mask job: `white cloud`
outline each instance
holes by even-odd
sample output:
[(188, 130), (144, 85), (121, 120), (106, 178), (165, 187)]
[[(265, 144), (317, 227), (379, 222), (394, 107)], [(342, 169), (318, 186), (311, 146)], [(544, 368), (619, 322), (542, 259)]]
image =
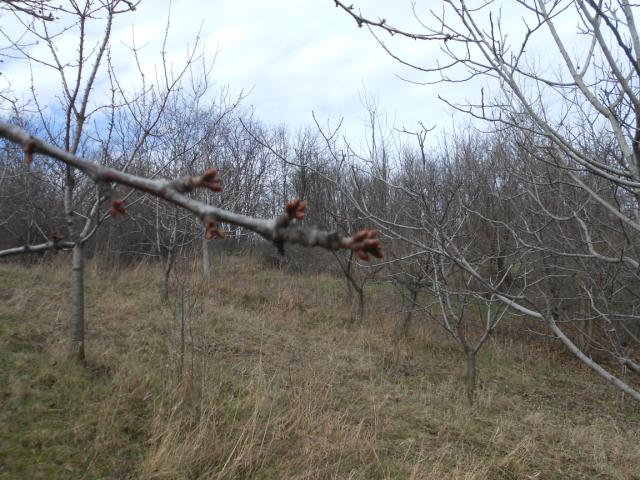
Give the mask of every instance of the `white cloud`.
[[(183, 65), (187, 48), (193, 44), (200, 29), (202, 46), (209, 60), (218, 53), (211, 81), (219, 85), (229, 85), (232, 92), (252, 91), (246, 103), (254, 106), (259, 117), (272, 124), (286, 123), (293, 129), (312, 122), (311, 112), (315, 111), (321, 120), (345, 118), (345, 126), (350, 133), (360, 136), (366, 115), (361, 104), (363, 92), (376, 97), (379, 109), (384, 110), (402, 126), (413, 129), (421, 119), (425, 124), (450, 123), (450, 110), (437, 98), (438, 94), (457, 100), (476, 97), (480, 84), (421, 86), (402, 81), (397, 75), (423, 81), (425, 76), (402, 66), (387, 55), (365, 28), (359, 29), (348, 15), (335, 7), (332, 0), (243, 0), (174, 0), (171, 4), (170, 30), (166, 48), (170, 64), (176, 69)], [(112, 53), (124, 85), (134, 87), (140, 82), (130, 49), (134, 34), (144, 72), (152, 81), (158, 64), (170, 5), (167, 0), (145, 0), (135, 13), (119, 16), (113, 32)], [(372, 18), (384, 17), (391, 23), (421, 30), (413, 15), (410, 1), (362, 0), (354, 3)], [(440, 46), (435, 42), (419, 42), (382, 35), (383, 39), (404, 56), (420, 64), (433, 64)], [(13, 84), (28, 88), (29, 72), (24, 63), (11, 62), (2, 71)], [(35, 74), (38, 91), (51, 94), (60, 86), (50, 72)], [(72, 57), (76, 49), (73, 37), (63, 38), (63, 53)], [(516, 33), (521, 23), (508, 17), (509, 9), (504, 10), (505, 25)], [(417, 8), (425, 11), (434, 4), (427, 2)], [(90, 31), (95, 36), (101, 32), (101, 26)], [(566, 22), (569, 31), (572, 20)]]

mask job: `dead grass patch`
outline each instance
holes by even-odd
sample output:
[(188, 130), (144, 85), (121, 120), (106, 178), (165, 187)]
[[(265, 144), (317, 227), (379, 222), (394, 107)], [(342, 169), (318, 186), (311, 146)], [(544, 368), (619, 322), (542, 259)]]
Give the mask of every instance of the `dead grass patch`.
[(185, 320), (185, 349), (181, 352), (174, 299), (167, 307), (159, 303), (159, 270), (152, 265), (104, 274), (91, 266), (88, 271), (88, 367), (84, 369), (66, 362), (66, 268), (1, 266), (0, 278), (8, 277), (17, 293), (0, 300), (0, 423), (9, 427), (0, 431), (0, 478), (145, 478), (149, 479), (332, 478), (367, 479), (376, 478), (453, 479), (512, 478), (636, 478), (640, 469), (640, 416), (636, 405), (621, 405), (617, 394), (590, 374), (510, 338), (495, 338), (480, 355), (477, 405), (468, 407), (462, 385), (463, 357), (440, 330), (418, 323), (396, 357), (389, 336), (399, 305), (382, 287), (368, 301), (369, 314), (364, 325), (351, 325), (340, 279), (291, 276), (233, 258), (207, 290), (195, 280), (184, 298), (193, 308)]

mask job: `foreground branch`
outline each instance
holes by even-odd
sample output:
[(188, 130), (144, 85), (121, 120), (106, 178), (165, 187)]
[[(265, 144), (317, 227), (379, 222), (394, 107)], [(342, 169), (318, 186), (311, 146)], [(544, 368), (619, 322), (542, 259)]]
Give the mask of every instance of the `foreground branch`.
[(50, 250), (67, 250), (72, 249), (75, 245), (74, 241), (56, 240), (51, 240), (44, 243), (33, 245), (27, 245), (1, 250), (0, 251), (0, 257), (10, 256), (27, 253), (41, 253)]
[(49, 0), (2, 0), (0, 3), (0, 9), (5, 10), (12, 11), (15, 13), (23, 13), (36, 19), (46, 21), (53, 21), (55, 18), (52, 12), (46, 10), (60, 10), (62, 7), (54, 7)]
[[(350, 237), (342, 237), (336, 232), (323, 231), (313, 227), (304, 227), (290, 222), (295, 219), (299, 221), (304, 217), (304, 205), (299, 201), (295, 201), (288, 205), (284, 214), (273, 219), (264, 219), (247, 216), (213, 206), (192, 198), (187, 194), (196, 188), (207, 188), (214, 191), (219, 191), (220, 187), (217, 170), (212, 169), (197, 177), (189, 176), (174, 180), (146, 178), (99, 165), (64, 151), (42, 140), (32, 136), (25, 130), (0, 121), (0, 136), (23, 146), (25, 153), (26, 161), (30, 162), (34, 154), (42, 154), (60, 161), (81, 171), (97, 183), (109, 186), (113, 183), (124, 185), (160, 198), (192, 212), (202, 220), (210, 234), (221, 232), (217, 226), (217, 221), (239, 226), (254, 232), (275, 243), (279, 248), (286, 243), (297, 244), (309, 247), (318, 246), (329, 250), (350, 249), (357, 253), (362, 259), (368, 260), (371, 256), (382, 258), (382, 249), (376, 230), (363, 230)], [(120, 214), (125, 213), (122, 200), (113, 200), (111, 212)]]

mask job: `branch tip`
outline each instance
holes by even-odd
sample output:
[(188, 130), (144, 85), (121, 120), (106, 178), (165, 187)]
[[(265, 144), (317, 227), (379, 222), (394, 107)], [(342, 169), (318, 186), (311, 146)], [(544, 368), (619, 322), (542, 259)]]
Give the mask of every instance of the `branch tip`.
[(193, 187), (204, 187), (209, 189), (215, 192), (221, 192), (223, 189), (219, 172), (218, 168), (211, 168), (206, 170), (203, 175), (199, 177), (195, 177), (193, 180)]
[(374, 229), (363, 229), (357, 233), (347, 242), (346, 247), (354, 251), (361, 260), (365, 261), (369, 261), (372, 256), (381, 259), (384, 257), (382, 250), (382, 245), (379, 239), (379, 232)]
[(30, 138), (24, 147), (24, 151), (25, 155), (24, 159), (27, 166), (30, 166), (33, 161), (33, 156), (35, 152), (37, 145), (36, 139)]
[(124, 206), (124, 200), (120, 199), (117, 199), (112, 201), (112, 205), (110, 210), (110, 214), (112, 218), (115, 218), (120, 215), (126, 215), (126, 212)]
[(301, 221), (304, 219), (307, 202), (303, 200), (297, 199), (286, 204), (285, 208), (287, 216), (290, 221), (294, 219)]
[(211, 240), (217, 237), (221, 238), (225, 238), (225, 233), (223, 229), (218, 226), (217, 222), (213, 220), (209, 220), (206, 224), (206, 239)]

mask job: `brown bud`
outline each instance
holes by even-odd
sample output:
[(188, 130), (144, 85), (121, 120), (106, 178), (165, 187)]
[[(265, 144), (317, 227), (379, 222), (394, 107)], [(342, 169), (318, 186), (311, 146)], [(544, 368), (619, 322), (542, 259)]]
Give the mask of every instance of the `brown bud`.
[(290, 220), (294, 219), (301, 221), (304, 219), (306, 206), (308, 202), (298, 199), (288, 202), (285, 208), (287, 216)]
[(357, 250), (356, 253), (361, 260), (365, 261), (369, 261), (370, 259), (369, 255), (366, 253), (360, 250)]
[(364, 261), (370, 260), (370, 256), (373, 256), (377, 258), (383, 258), (382, 245), (378, 238), (379, 232), (375, 230), (364, 229), (356, 233), (347, 244), (346, 247), (354, 251), (358, 256), (358, 257)]
[(204, 187), (209, 189), (215, 192), (221, 192), (223, 189), (221, 182), (221, 179), (219, 175), (219, 170), (216, 168), (209, 168), (201, 177), (196, 177), (193, 181), (193, 185), (196, 187)]
[(37, 146), (37, 141), (36, 143), (35, 139), (30, 139), (26, 144), (24, 148), (25, 158), (25, 162), (29, 167), (33, 161), (33, 155)]
[(369, 230), (364, 229), (358, 232), (354, 235), (352, 239), (352, 243), (358, 243), (364, 240), (369, 234)]
[(219, 227), (215, 221), (211, 220), (207, 222), (206, 231), (206, 239), (211, 240), (217, 237), (224, 238), (226, 233)]
[(126, 212), (124, 208), (124, 200), (121, 199), (117, 199), (112, 201), (112, 205), (110, 210), (110, 214), (112, 218), (114, 218), (120, 215), (126, 215)]

